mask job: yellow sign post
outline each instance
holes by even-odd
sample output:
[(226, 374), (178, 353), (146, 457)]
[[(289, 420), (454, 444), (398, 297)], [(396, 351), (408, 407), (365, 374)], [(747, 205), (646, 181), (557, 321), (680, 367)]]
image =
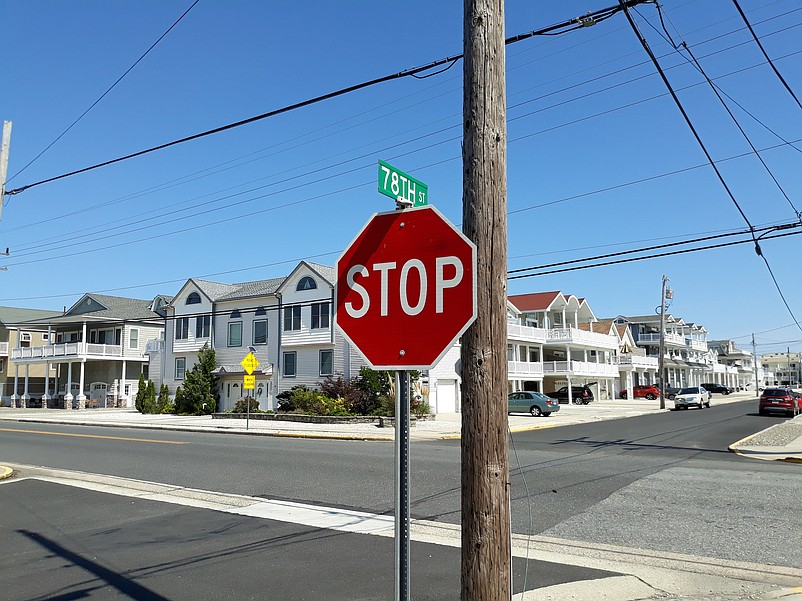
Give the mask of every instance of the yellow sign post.
[(243, 388), (245, 389), (249, 389), (251, 390), (255, 388), (255, 376), (253, 375), (245, 375), (244, 378)]

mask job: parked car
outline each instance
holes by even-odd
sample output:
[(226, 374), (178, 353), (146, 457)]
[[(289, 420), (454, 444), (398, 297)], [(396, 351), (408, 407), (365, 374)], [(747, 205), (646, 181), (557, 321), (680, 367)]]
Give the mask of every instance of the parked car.
[(665, 398), (672, 400), (676, 397), (676, 394), (682, 389), (678, 388), (672, 387), (667, 387), (665, 391)]
[(682, 388), (676, 395), (674, 399), (675, 409), (687, 409), (692, 406), (698, 407), (700, 409), (711, 406), (710, 397), (706, 389), (700, 386), (698, 387), (692, 387)]
[[(659, 397), (660, 392), (658, 387), (654, 385), (640, 385), (633, 387), (633, 398), (645, 398), (651, 400), (653, 400)], [(621, 391), (620, 395), (622, 399), (626, 399), (628, 395), (627, 390), (625, 389)]]
[[(586, 405), (590, 402), (594, 400), (593, 391), (588, 387), (591, 385), (585, 385), (581, 386), (571, 386), (571, 396), (574, 404), (582, 404)], [(544, 393), (550, 397), (562, 402), (568, 403), (568, 386), (565, 386), (555, 391)]]
[(540, 392), (532, 391), (511, 392), (508, 396), (508, 413), (517, 412), (528, 412), (535, 416), (542, 416), (546, 417), (560, 409), (558, 401)]
[(771, 413), (780, 412), (792, 417), (798, 415), (802, 409), (802, 396), (789, 388), (783, 387), (769, 387), (764, 390), (761, 395), (759, 401), (759, 415), (765, 415)]
[(712, 383), (702, 383), (701, 386), (705, 388), (708, 392), (712, 393), (728, 395), (734, 392), (732, 388), (724, 385)]

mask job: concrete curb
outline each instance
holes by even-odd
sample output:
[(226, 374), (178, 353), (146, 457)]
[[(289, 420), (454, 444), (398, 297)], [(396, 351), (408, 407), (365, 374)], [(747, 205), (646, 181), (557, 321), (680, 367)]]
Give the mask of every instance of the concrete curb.
[(0, 465), (0, 480), (2, 480), (11, 477), (13, 473), (12, 469), (8, 467)]

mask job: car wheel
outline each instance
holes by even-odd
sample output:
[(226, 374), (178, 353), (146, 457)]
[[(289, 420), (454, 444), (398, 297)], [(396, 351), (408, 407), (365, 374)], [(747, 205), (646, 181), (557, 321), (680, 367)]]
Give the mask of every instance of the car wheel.
[(645, 394), (645, 398), (649, 400), (653, 400), (657, 398), (656, 397), (654, 394), (650, 393), (646, 395)]
[(541, 416), (542, 415), (542, 411), (541, 410), (538, 406), (535, 405), (530, 408), (530, 412), (532, 416), (537, 417)]
[(573, 400), (573, 404), (578, 405), (582, 404), (584, 402), (579, 398), (574, 398)]

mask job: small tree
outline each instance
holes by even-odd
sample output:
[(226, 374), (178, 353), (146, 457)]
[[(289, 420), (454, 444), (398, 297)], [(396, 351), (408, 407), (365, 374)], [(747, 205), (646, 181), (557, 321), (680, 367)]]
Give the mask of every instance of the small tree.
[(210, 349), (206, 343), (198, 353), (198, 361), (185, 375), (183, 386), (177, 390), (175, 400), (176, 412), (182, 414), (190, 414), (199, 415), (212, 413), (216, 411), (218, 399), (217, 386), (217, 379), (212, 372), (215, 368), (216, 357), (214, 349)]
[(144, 403), (146, 393), (147, 389), (146, 383), (144, 378), (144, 374), (140, 374), (137, 392), (135, 396), (135, 407), (138, 412), (143, 413)]
[(142, 412), (150, 414), (156, 413), (156, 396), (155, 387), (154, 383), (150, 380), (147, 381), (146, 391), (143, 403), (143, 408)]
[(168, 386), (162, 383), (160, 390), (156, 406), (156, 412), (162, 414), (167, 413), (171, 413), (176, 409), (170, 399)]

